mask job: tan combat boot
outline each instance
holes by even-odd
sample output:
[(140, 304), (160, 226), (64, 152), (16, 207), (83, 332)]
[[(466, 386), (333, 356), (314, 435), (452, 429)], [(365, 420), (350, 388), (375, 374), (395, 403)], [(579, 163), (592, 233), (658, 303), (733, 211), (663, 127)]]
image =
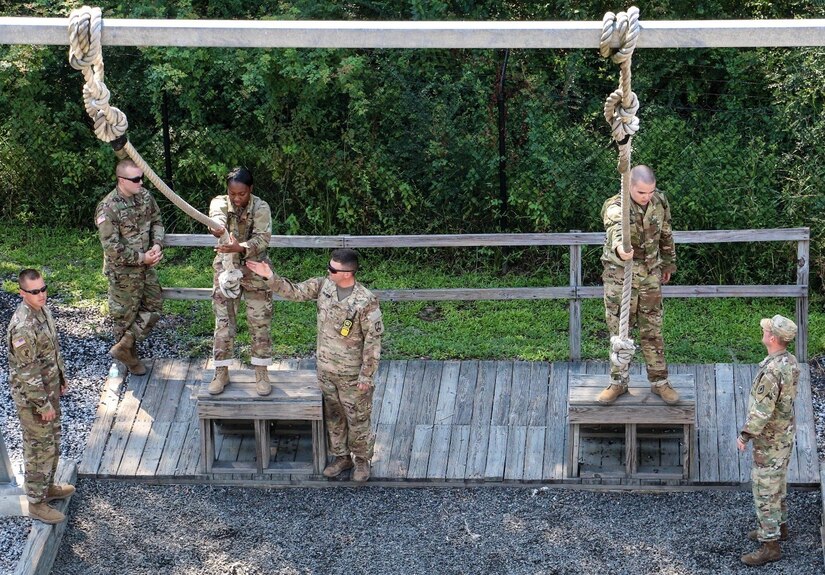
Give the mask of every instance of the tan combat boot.
[(208, 393), (212, 395), (217, 395), (222, 393), (224, 389), (229, 383), (229, 370), (227, 366), (215, 367), (215, 374), (207, 389)]
[(354, 457), (355, 463), (354, 462), (355, 468), (352, 474), (352, 480), (356, 482), (366, 482), (370, 476), (370, 463), (368, 459), (356, 456)]
[(628, 391), (628, 386), (617, 383), (612, 383), (600, 393), (597, 399), (598, 403), (607, 405), (615, 402), (618, 398), (620, 396)]
[(763, 542), (759, 548), (753, 552), (742, 556), (741, 561), (750, 566), (760, 566), (770, 562), (778, 561), (781, 557), (781, 551), (779, 541), (769, 541), (767, 542)]
[(660, 396), (664, 402), (670, 405), (678, 403), (679, 399), (678, 391), (677, 393), (670, 384), (668, 380), (664, 380), (663, 382), (656, 382), (655, 384), (651, 384), (651, 392), (656, 395)]
[(45, 500), (46, 502), (58, 499), (64, 499), (75, 493), (75, 487), (70, 484), (53, 484), (48, 487), (47, 495)]
[[(780, 534), (779, 541), (787, 541), (789, 538), (788, 523), (780, 523)], [(752, 541), (758, 541), (758, 529), (755, 529), (748, 532), (747, 538)]]
[(142, 375), (146, 374), (147, 370), (145, 365), (140, 359), (137, 353), (136, 345), (137, 341), (133, 341), (133, 343), (129, 350), (130, 354), (131, 363), (127, 364), (127, 366), (130, 372), (135, 375)]
[(255, 366), (256, 388), (256, 393), (260, 396), (268, 396), (271, 392), (271, 384), (268, 377), (267, 366)]
[(29, 503), (29, 515), (32, 519), (36, 519), (47, 524), (58, 524), (66, 519), (65, 515), (59, 511), (51, 507), (45, 502), (45, 501), (38, 503)]
[(117, 343), (114, 344), (110, 349), (109, 354), (115, 359), (127, 365), (132, 361), (133, 354), (132, 349), (135, 343), (135, 339), (131, 332), (126, 332)]
[(331, 478), (338, 475), (344, 471), (353, 467), (352, 459), (348, 456), (336, 456), (336, 458), (333, 462), (326, 466), (322, 473), (326, 477)]

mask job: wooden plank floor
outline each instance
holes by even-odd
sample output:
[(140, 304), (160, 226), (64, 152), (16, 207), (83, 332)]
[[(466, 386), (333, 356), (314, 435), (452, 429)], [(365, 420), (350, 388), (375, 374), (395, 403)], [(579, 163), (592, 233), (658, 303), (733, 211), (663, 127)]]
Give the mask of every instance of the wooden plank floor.
[[(402, 360), (381, 362), (376, 378), (373, 415), (376, 443), (372, 477), (379, 480), (475, 483), (536, 481), (591, 484), (599, 480), (568, 477), (570, 440), (567, 419), (568, 380), (571, 374), (607, 374), (606, 362), (445, 361)], [(79, 476), (127, 479), (158, 483), (191, 482), (214, 483), (314, 483), (324, 478), (308, 476), (234, 474), (211, 477), (200, 473), (200, 441), (194, 396), (207, 363), (203, 359), (183, 360), (159, 359), (151, 363), (145, 376), (108, 381), (102, 392), (94, 424), (79, 471)], [(736, 433), (743, 423), (754, 365), (724, 364), (696, 365), (671, 365), (673, 372), (695, 376), (697, 425), (693, 438), (694, 459), (689, 480), (676, 483), (698, 485), (726, 485), (746, 483), (750, 478), (751, 453), (739, 454), (735, 446)], [(789, 482), (800, 485), (818, 485), (820, 481), (809, 373), (804, 367), (797, 396), (797, 435), (789, 471)], [(302, 461), (311, 457), (308, 427), (292, 426), (273, 434), (272, 456), (276, 462)], [(215, 448), (221, 459), (254, 458), (254, 438), (242, 435), (217, 435)], [(283, 360), (269, 369), (315, 369), (313, 360)], [(657, 444), (648, 442), (641, 449), (655, 452)], [(644, 369), (636, 365), (632, 372), (643, 375)], [(615, 476), (603, 483), (617, 483)]]

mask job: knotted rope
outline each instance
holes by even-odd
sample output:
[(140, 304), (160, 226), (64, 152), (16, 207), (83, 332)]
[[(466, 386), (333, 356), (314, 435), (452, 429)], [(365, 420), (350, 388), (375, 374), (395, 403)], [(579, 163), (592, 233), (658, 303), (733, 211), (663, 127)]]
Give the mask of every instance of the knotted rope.
[[(86, 112), (93, 121), (95, 135), (102, 141), (109, 143), (115, 151), (124, 150), (156, 188), (176, 206), (197, 221), (212, 229), (218, 229), (222, 226), (190, 205), (165, 184), (131, 144), (126, 136), (128, 122), (125, 114), (117, 108), (109, 105), (110, 93), (104, 81), (104, 66), (101, 41), (102, 13), (100, 8), (85, 6), (71, 11), (69, 21), (69, 61), (72, 67), (82, 72), (84, 79), (83, 96)], [(240, 280), (242, 273), (234, 264), (232, 254), (223, 254), (224, 271), (219, 277), (219, 287), (226, 297), (234, 299), (240, 294)], [(218, 245), (229, 244), (229, 232), (225, 231)]]
[[(612, 13), (608, 12), (604, 15), (602, 32), (600, 40), (600, 54), (604, 57), (609, 57), (620, 66), (620, 78), (619, 87), (607, 97), (604, 106), (604, 117), (611, 126), (612, 136), (619, 149), (618, 171), (621, 175), (621, 199), (622, 219), (621, 226), (622, 248), (625, 253), (631, 250), (629, 213), (630, 207), (630, 196), (631, 144), (632, 138), (639, 129), (639, 120), (636, 116), (639, 107), (638, 98), (631, 88), (631, 60), (640, 31), (639, 20), (639, 9), (635, 6), (629, 8), (627, 12)], [(624, 262), (624, 274), (618, 336), (611, 337), (611, 361), (626, 375), (635, 351), (634, 341), (629, 338), (629, 322), (633, 273), (633, 258)], [(614, 35), (618, 36), (621, 44), (618, 50), (611, 48), (610, 41)]]

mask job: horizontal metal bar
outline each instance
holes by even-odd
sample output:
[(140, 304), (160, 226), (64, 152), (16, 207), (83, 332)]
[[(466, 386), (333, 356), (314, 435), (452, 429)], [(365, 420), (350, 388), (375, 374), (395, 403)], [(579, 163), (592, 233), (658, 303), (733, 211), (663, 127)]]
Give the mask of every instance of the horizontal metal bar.
[[(604, 232), (571, 232), (567, 233), (473, 234), (459, 234), (368, 236), (294, 236), (276, 235), (271, 237), (269, 246), (280, 248), (335, 248), (339, 247), (362, 248), (404, 248), (449, 247), (512, 246), (542, 246), (601, 245), (604, 240)], [(681, 244), (722, 243), (745, 243), (775, 241), (808, 241), (810, 234), (809, 228), (779, 228), (775, 229), (674, 231), (674, 242)], [(218, 241), (210, 234), (168, 234), (165, 238), (166, 245), (180, 247), (214, 247)]]
[[(563, 48), (598, 49), (602, 21), (561, 22), (555, 21), (499, 22), (465, 21), (322, 21), (268, 20), (264, 21), (107, 19), (104, 14), (102, 40), (104, 46), (161, 46), (251, 48), (416, 48), (471, 49), (519, 48), (534, 49)], [(825, 19), (779, 20), (640, 21), (642, 31), (636, 45), (640, 48), (796, 47), (825, 45)], [(1, 17), (0, 22), (0, 44), (68, 45), (68, 18)]]

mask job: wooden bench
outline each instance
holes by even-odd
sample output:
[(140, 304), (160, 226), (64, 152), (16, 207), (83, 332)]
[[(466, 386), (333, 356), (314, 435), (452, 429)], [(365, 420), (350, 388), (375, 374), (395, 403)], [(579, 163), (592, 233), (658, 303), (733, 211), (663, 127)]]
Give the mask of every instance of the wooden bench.
[[(619, 474), (639, 479), (660, 479), (689, 478), (692, 458), (692, 437), (696, 414), (695, 402), (696, 395), (693, 375), (672, 375), (669, 380), (680, 396), (680, 401), (674, 405), (668, 405), (659, 397), (651, 392), (649, 382), (643, 376), (631, 376), (628, 393), (622, 395), (612, 405), (603, 405), (597, 402), (598, 395), (609, 383), (609, 375), (570, 374), (568, 390), (568, 421), (570, 428), (569, 472), (571, 477), (579, 477), (580, 465), (580, 453), (583, 437), (607, 437), (611, 433), (590, 433), (586, 426), (623, 426), (624, 448), (624, 468)], [(681, 469), (679, 473), (658, 469), (647, 471), (639, 471), (639, 440), (643, 437), (654, 439), (661, 439), (669, 435), (650, 431), (662, 427), (681, 427)], [(648, 428), (643, 435), (638, 432), (640, 426)]]
[[(269, 396), (261, 397), (255, 392), (255, 374), (253, 369), (230, 369), (230, 383), (220, 395), (210, 395), (206, 389), (214, 374), (214, 369), (207, 369), (196, 396), (201, 436), (201, 471), (207, 473), (257, 473), (320, 474), (326, 462), (326, 446), (321, 393), (317, 385), (317, 376), (314, 370), (268, 370), (269, 378), (272, 383), (272, 391)], [(310, 422), (312, 434), (312, 462), (288, 462), (276, 463), (271, 461), (271, 444), (270, 425), (275, 420), (302, 420)], [(216, 423), (221, 420), (250, 420), (253, 425), (255, 440), (255, 461), (228, 461), (216, 460), (215, 445)]]

